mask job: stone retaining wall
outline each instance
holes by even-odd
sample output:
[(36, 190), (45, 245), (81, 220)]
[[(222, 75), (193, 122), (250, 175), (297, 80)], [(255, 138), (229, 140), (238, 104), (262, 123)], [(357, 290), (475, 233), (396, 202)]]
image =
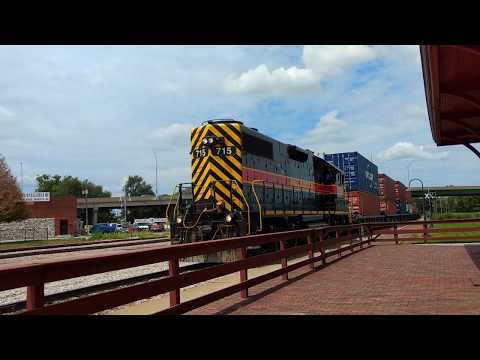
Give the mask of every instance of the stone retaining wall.
[(21, 221), (5, 223), (0, 223), (0, 241), (11, 241), (34, 240), (43, 240), (55, 237), (55, 218), (32, 218)]

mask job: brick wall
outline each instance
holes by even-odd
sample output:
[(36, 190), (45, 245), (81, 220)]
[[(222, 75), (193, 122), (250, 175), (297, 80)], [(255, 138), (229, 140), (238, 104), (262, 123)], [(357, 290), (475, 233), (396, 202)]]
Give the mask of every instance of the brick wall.
[(27, 208), (30, 218), (53, 218), (55, 223), (55, 235), (61, 235), (60, 226), (62, 220), (67, 221), (67, 233), (71, 235), (75, 235), (76, 229), (77, 205), (76, 196), (51, 196), (50, 201), (48, 202), (39, 202), (27, 203)]

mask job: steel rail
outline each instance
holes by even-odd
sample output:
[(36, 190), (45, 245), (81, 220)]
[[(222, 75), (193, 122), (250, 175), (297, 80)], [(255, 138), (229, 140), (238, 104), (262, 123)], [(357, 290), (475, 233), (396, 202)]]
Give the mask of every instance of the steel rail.
[[(170, 239), (150, 239), (146, 240), (141, 240), (141, 242), (137, 242), (120, 244), (117, 243), (113, 244), (88, 244), (92, 245), (86, 248), (85, 245), (71, 245), (69, 249), (68, 246), (62, 246), (50, 248), (38, 249), (41, 251), (27, 250), (19, 250), (1, 253), (0, 254), (0, 259), (14, 258), (16, 257), (31, 256), (48, 254), (61, 253), (66, 253), (80, 251), (84, 251), (125, 247), (144, 245), (159, 243), (170, 241)], [(140, 241), (139, 239), (134, 241)]]

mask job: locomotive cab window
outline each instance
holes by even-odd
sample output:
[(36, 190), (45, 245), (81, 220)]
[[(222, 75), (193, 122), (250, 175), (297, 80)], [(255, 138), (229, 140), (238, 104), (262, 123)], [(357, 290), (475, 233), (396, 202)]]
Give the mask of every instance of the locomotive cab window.
[(303, 151), (302, 151), (295, 146), (291, 145), (289, 145), (287, 149), (287, 152), (290, 158), (299, 162), (303, 163), (307, 161), (308, 159), (308, 153), (306, 153)]
[(270, 159), (273, 159), (273, 144), (270, 142), (254, 136), (244, 133), (243, 136), (243, 146), (244, 150), (248, 153)]

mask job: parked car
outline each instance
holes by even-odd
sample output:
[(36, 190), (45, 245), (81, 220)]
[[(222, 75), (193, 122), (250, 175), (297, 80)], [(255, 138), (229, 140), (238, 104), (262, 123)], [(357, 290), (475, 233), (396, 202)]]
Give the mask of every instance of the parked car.
[(147, 223), (135, 223), (133, 226), (134, 230), (137, 231), (149, 231), (150, 229), (150, 225)]
[(164, 225), (160, 223), (155, 223), (150, 226), (150, 231), (155, 232), (161, 232), (165, 230), (164, 227)]
[(116, 227), (115, 224), (101, 223), (97, 223), (90, 229), (90, 233), (92, 234), (99, 233), (113, 233), (116, 231)]
[(117, 226), (116, 227), (116, 232), (124, 232), (128, 230), (124, 228), (123, 228), (122, 224), (117, 224), (119, 223), (113, 225)]

